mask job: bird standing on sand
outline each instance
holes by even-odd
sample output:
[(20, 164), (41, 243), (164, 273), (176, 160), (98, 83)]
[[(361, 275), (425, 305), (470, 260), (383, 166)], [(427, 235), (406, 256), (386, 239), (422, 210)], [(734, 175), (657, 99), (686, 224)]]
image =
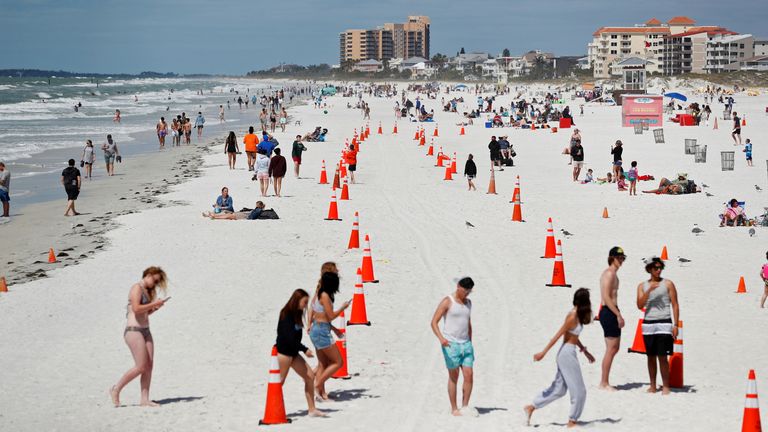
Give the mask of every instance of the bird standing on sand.
[(705, 194), (707, 197), (711, 197), (714, 196), (714, 195), (708, 192), (705, 192)]
[(703, 189), (704, 188), (708, 188), (709, 186), (703, 183), (702, 184)]
[(692, 262), (692, 261), (686, 258), (682, 257), (678, 257), (678, 261), (682, 264), (686, 264)]
[(750, 228), (748, 232), (749, 232), (750, 237), (751, 237), (755, 236), (756, 232), (754, 228)]
[(468, 221), (465, 221), (466, 226), (469, 227), (476, 227), (473, 224)]
[(755, 185), (755, 189), (759, 192), (763, 190), (757, 185)]
[(698, 236), (699, 235), (705, 231), (701, 229), (700, 229), (697, 224), (694, 224), (694, 226), (691, 232)]
[(566, 236), (567, 237), (569, 237), (573, 235), (573, 234), (567, 231), (568, 230), (561, 229), (562, 234)]

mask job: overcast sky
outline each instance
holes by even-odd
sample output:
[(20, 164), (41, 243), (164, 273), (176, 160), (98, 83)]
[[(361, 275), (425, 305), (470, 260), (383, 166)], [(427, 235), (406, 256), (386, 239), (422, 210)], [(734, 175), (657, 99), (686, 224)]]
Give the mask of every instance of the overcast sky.
[(432, 52), (453, 55), (462, 47), (468, 51), (484, 51), (497, 54), (507, 47), (515, 55), (533, 49), (542, 49), (560, 55), (583, 55), (594, 31), (602, 25), (631, 25), (656, 17), (664, 22), (674, 15), (687, 15), (702, 25), (720, 25), (739, 32), (768, 37), (768, 1), (656, 0), (637, 1), (615, 0), (551, 0), (543, 2), (503, 0), (460, 1), (452, 0), (279, 0), (275, 1), (243, 0), (0, 0), (0, 68), (60, 69), (77, 72), (136, 73), (148, 70), (162, 72), (243, 74), (251, 70), (272, 67), (280, 62), (306, 64), (338, 63), (338, 33), (347, 28), (369, 28), (387, 22), (403, 22), (408, 15), (427, 15), (432, 19), (431, 36)]

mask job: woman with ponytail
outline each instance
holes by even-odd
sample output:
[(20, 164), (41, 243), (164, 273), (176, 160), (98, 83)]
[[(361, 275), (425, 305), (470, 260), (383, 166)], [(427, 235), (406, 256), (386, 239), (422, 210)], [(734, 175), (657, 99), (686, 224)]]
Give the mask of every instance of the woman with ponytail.
[(570, 393), (571, 405), (568, 427), (575, 427), (585, 405), (586, 397), (586, 391), (577, 356), (577, 348), (584, 354), (591, 364), (596, 360), (580, 342), (579, 337), (584, 325), (591, 322), (592, 312), (589, 291), (585, 288), (580, 288), (574, 293), (573, 304), (574, 308), (568, 312), (563, 324), (547, 345), (544, 350), (534, 355), (534, 361), (540, 361), (562, 336), (563, 342), (557, 354), (557, 373), (555, 379), (549, 387), (534, 398), (533, 404), (524, 407), (529, 425), (534, 410), (541, 408), (562, 397), (568, 392)]

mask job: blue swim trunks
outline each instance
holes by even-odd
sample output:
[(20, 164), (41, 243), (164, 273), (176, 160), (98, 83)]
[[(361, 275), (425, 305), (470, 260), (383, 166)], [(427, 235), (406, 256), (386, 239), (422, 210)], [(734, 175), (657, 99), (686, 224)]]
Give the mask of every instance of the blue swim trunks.
[(331, 335), (331, 325), (326, 322), (314, 322), (310, 331), (309, 335), (312, 342), (317, 350), (321, 350), (330, 347), (333, 343)]
[(3, 189), (0, 189), (0, 202), (9, 202), (10, 200), (10, 198), (8, 192)]
[(448, 347), (443, 346), (441, 347), (444, 357), (447, 369), (455, 369), (461, 366), (472, 368), (475, 357), (473, 347), (471, 341), (461, 343), (457, 342), (450, 342)]

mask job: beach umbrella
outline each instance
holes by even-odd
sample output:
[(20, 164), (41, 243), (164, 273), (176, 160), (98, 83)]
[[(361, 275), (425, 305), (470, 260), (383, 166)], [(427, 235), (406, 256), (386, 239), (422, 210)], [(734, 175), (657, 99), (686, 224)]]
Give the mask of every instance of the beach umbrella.
[(684, 102), (687, 101), (687, 97), (685, 95), (678, 93), (675, 92), (671, 93), (667, 93), (663, 95), (666, 97), (668, 97), (672, 99), (677, 99)]

